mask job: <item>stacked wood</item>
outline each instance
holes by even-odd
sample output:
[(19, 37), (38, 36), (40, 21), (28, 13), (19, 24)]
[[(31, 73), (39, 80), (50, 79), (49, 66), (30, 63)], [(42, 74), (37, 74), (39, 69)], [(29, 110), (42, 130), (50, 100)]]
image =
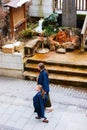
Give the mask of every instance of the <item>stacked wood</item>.
[(50, 42), (50, 51), (55, 51), (57, 49), (55, 48), (59, 46), (59, 42), (56, 40), (55, 39), (56, 35), (55, 34), (51, 35), (48, 39), (49, 44)]
[(56, 40), (61, 44), (66, 42), (71, 41), (69, 33), (68, 33), (65, 31), (59, 31), (56, 35)]
[(13, 39), (12, 40), (8, 39), (2, 47), (2, 52), (7, 53), (20, 52), (23, 46), (22, 42), (18, 41), (17, 41)]
[(58, 44), (59, 46), (59, 43), (56, 39), (55, 37), (57, 36), (54, 34), (53, 34), (49, 37), (48, 38), (48, 39), (50, 43), (55, 45)]
[(9, 44), (2, 46), (2, 52), (7, 53), (13, 53), (14, 51), (14, 45), (12, 44)]

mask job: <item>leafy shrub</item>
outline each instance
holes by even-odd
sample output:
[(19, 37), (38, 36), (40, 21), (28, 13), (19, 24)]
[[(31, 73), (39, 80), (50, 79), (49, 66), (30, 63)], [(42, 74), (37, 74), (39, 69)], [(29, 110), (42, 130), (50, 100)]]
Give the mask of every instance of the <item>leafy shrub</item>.
[(19, 31), (19, 37), (22, 38), (32, 38), (34, 34), (34, 31), (30, 28), (26, 28), (26, 29), (21, 31), (20, 33)]
[(50, 36), (50, 35), (58, 32), (58, 28), (55, 28), (51, 25), (47, 25), (49, 26), (45, 27), (44, 32), (45, 37), (46, 36)]

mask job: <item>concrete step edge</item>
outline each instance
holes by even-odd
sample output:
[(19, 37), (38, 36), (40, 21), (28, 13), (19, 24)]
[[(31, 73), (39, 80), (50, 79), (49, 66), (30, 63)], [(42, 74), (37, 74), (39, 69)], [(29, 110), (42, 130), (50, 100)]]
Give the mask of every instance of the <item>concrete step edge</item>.
[[(62, 80), (71, 81), (82, 82), (87, 83), (87, 77), (76, 76), (72, 76), (71, 74), (71, 76), (67, 76), (62, 74), (49, 74), (49, 79), (52, 80), (50, 79), (54, 80), (53, 79), (57, 80), (61, 80), (64, 81)], [(35, 79), (38, 75), (38, 72), (28, 71), (24, 71), (23, 76), (35, 77)]]

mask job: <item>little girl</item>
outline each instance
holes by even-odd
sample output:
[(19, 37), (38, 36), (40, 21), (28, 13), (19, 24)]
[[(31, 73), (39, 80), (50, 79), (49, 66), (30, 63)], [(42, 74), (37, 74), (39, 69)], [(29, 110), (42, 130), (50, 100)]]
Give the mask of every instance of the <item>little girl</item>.
[(36, 89), (38, 91), (33, 98), (33, 100), (34, 112), (38, 113), (37, 114), (37, 117), (34, 118), (39, 119), (43, 118), (43, 120), (42, 121), (46, 123), (48, 123), (48, 121), (46, 117), (45, 116), (45, 104), (47, 100), (47, 96), (44, 92), (44, 90), (43, 90), (41, 85), (38, 85)]

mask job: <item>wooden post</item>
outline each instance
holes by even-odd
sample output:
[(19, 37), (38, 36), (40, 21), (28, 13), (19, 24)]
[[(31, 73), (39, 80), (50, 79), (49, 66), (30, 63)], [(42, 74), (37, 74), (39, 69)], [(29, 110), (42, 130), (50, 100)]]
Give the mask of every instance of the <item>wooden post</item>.
[(25, 4), (23, 5), (24, 11), (24, 19), (25, 17), (24, 25), (24, 29), (27, 27), (26, 22), (26, 11), (25, 13), (26, 9), (26, 5)]
[(13, 8), (10, 7), (10, 24), (11, 34), (11, 38), (15, 37), (14, 36), (14, 27), (13, 14)]
[(86, 11), (87, 9), (87, 0), (86, 1)]
[(75, 0), (63, 0), (62, 9), (62, 26), (72, 27), (76, 27), (76, 13)]
[(52, 0), (53, 5), (52, 3), (53, 7), (53, 12), (55, 12), (55, 0)]

